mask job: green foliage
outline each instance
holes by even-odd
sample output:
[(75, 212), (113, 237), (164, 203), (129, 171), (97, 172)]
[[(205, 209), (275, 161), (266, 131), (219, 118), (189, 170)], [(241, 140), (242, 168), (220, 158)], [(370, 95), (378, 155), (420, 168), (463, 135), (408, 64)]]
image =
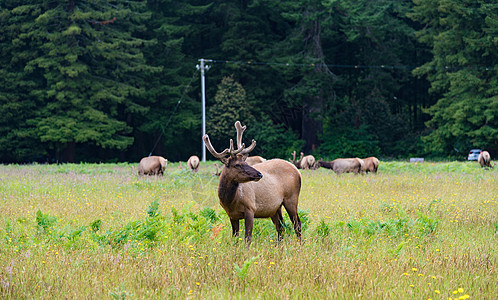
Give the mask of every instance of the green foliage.
[(97, 233), (100, 229), (103, 222), (101, 221), (103, 220), (98, 219), (90, 223), (90, 228), (91, 228), (93, 233)]
[(128, 298), (133, 298), (134, 294), (129, 291), (126, 288), (124, 283), (123, 282), (120, 286), (111, 291), (109, 291), (109, 296), (114, 299), (124, 300)]
[(497, 54), (496, 43), (492, 37), (497, 32), (492, 19), (496, 20), (498, 13), (498, 4), (492, 1), (481, 0), (468, 6), (463, 3), (449, 2), (417, 1), (410, 18), (427, 25), (417, 32), (420, 41), (427, 44), (432, 51), (433, 58), (413, 73), (418, 76), (427, 76), (431, 84), (431, 92), (438, 96), (438, 103), (426, 110), (433, 118), (426, 123), (432, 131), (422, 139), (426, 144), (426, 150), (443, 154), (448, 153), (455, 147), (459, 149), (484, 148), (493, 151), (497, 150), (496, 142), (498, 138), (498, 109), (496, 93), (496, 83), (498, 79), (495, 71)]
[(120, 247), (128, 243), (132, 242), (144, 242), (148, 246), (152, 247), (159, 239), (159, 234), (164, 230), (165, 226), (164, 218), (160, 216), (154, 217), (149, 217), (144, 220), (131, 221), (122, 228), (116, 232), (112, 234), (108, 240), (111, 245), (116, 247)]
[(219, 223), (222, 221), (220, 217), (221, 216), (218, 216), (215, 210), (211, 208), (207, 207), (205, 208), (199, 212), (199, 216), (200, 216), (209, 221), (210, 223), (214, 224)]
[(243, 281), (246, 280), (250, 266), (261, 256), (259, 255), (258, 255), (244, 261), (244, 262), (241, 267), (234, 263), (234, 267), (235, 273), (238, 278)]
[(252, 155), (258, 154), (266, 158), (278, 158), (287, 159), (291, 152), (297, 149), (301, 149), (304, 145), (304, 141), (299, 139), (292, 131), (288, 129), (286, 130), (283, 125), (274, 125), (268, 117), (264, 116), (257, 122), (254, 125), (247, 129), (247, 136), (253, 138), (258, 144), (251, 154)]
[(395, 257), (397, 258), (399, 255), (401, 251), (408, 242), (407, 241), (403, 241), (401, 242), (397, 245), (395, 249), (389, 249), (389, 253), (390, 251), (394, 256)]
[(254, 118), (250, 113), (251, 109), (246, 102), (246, 92), (240, 83), (236, 82), (232, 76), (224, 78), (218, 86), (218, 90), (215, 96), (215, 103), (209, 110), (210, 117), (207, 124), (207, 131), (211, 139), (223, 145), (227, 145), (225, 148), (229, 147), (227, 142), (231, 139), (235, 140), (235, 133), (236, 133), (234, 125), (236, 121), (241, 121), (242, 125), (253, 124)]
[(326, 127), (322, 136), (323, 141), (318, 151), (322, 155), (329, 158), (350, 157), (361, 157), (378, 156), (380, 153), (379, 142), (372, 135), (368, 133), (368, 126), (362, 126), (356, 130), (355, 129), (346, 127), (341, 130), (338, 130)]
[(157, 199), (150, 204), (148, 209), (147, 212), (148, 216), (152, 218), (157, 217), (159, 214), (159, 202)]
[(322, 237), (326, 237), (330, 234), (331, 230), (331, 226), (327, 224), (324, 220), (321, 220), (318, 225), (315, 229), (314, 233), (318, 236)]
[(36, 221), (38, 228), (39, 228), (45, 231), (49, 229), (49, 228), (53, 226), (57, 223), (57, 218), (54, 216), (50, 216), (47, 212), (47, 214), (42, 213), (41, 210), (38, 210), (36, 214)]
[(375, 155), (393, 157), (405, 157), (411, 154), (450, 157), (455, 147), (464, 152), (470, 148), (486, 148), (493, 155), (498, 151), (497, 96), (497, 4), (490, 0), (480, 0), (471, 4), (466, 2), (418, 0), (414, 2), (389, 0), (299, 1), (225, 1), (211, 2), (162, 0), (142, 1), (77, 1), (13, 1), (0, 2), (0, 162), (136, 161), (154, 149), (155, 154), (166, 156), (171, 161), (185, 160), (192, 154), (200, 154), (201, 109), (198, 76), (195, 67), (200, 57), (215, 59), (207, 76), (208, 131), (214, 144), (223, 150), (234, 133), (233, 123), (237, 120), (248, 126), (247, 139), (255, 138), (259, 144), (254, 153), (270, 158), (277, 157), (286, 158), (292, 150), (315, 151), (327, 156), (352, 156)]
[(436, 218), (430, 217), (423, 214), (419, 212), (418, 215), (417, 222), (419, 229), (421, 233), (429, 234), (434, 232), (439, 222)]
[[(20, 6), (12, 5), (9, 9), (10, 14), (5, 20), (5, 25), (19, 26), (18, 30), (13, 31), (12, 39), (17, 41), (9, 54), (13, 63), (20, 58), (25, 65), (24, 70), (15, 69), (11, 62), (12, 71), (17, 71), (26, 80), (32, 80), (31, 88), (23, 90), (26, 97), (36, 102), (36, 113), (30, 114), (25, 127), (21, 128), (17, 136), (25, 138), (35, 137), (45, 150), (54, 149), (58, 160), (61, 152), (65, 152), (64, 160), (74, 161), (74, 143), (89, 143), (99, 147), (124, 150), (134, 142), (130, 135), (131, 129), (126, 122), (126, 116), (118, 112), (125, 111), (129, 114), (139, 115), (147, 110), (136, 103), (144, 94), (144, 89), (139, 87), (144, 80), (143, 72), (154, 73), (160, 69), (149, 66), (145, 61), (141, 49), (146, 42), (134, 35), (141, 30), (135, 24), (147, 19), (143, 3), (136, 1), (119, 1), (112, 7), (104, 1), (97, 1), (91, 5), (78, 2), (56, 1), (41, 1), (36, 4)], [(61, 18), (70, 22), (58, 22)], [(17, 25), (20, 19), (22, 23)]]

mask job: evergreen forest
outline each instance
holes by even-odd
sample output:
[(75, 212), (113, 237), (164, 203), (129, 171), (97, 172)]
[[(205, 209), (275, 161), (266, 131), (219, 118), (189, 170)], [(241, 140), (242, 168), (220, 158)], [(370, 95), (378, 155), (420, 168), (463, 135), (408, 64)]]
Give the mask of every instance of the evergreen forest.
[(254, 138), (258, 144), (252, 154), (287, 159), (294, 150), (326, 159), (353, 157), (405, 158), (415, 156), (449, 159), (465, 159), (471, 148), (487, 149), (494, 158), (498, 153), (498, 2), (494, 0), (222, 0), (156, 0), (142, 1), (106, 0), (0, 0), (0, 163), (61, 162), (135, 162), (150, 154), (163, 156), (171, 161), (185, 160), (191, 155), (201, 155), (202, 113), (199, 59), (206, 59), (206, 129), (216, 149), (223, 150), (235, 134), (234, 121), (239, 120), (248, 128), (244, 136), (247, 145)]

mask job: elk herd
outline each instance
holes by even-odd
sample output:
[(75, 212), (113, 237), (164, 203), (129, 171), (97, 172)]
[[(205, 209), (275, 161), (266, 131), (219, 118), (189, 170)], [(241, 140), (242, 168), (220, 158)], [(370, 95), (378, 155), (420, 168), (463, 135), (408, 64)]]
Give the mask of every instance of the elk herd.
[(376, 173), (378, 169), (379, 164), (379, 160), (375, 157), (370, 157), (362, 159), (358, 158), (339, 158), (332, 161), (324, 161), (321, 159), (316, 162), (315, 158), (311, 155), (304, 156), (303, 152), (300, 153), (300, 159), (296, 161), (296, 150), (292, 154), (292, 158), (288, 160), (293, 164), (299, 169), (308, 169), (315, 170), (321, 167), (328, 169), (330, 169), (339, 175), (343, 173), (349, 173), (360, 174), (372, 172), (372, 173)]
[[(321, 167), (331, 170), (338, 175), (345, 173), (363, 174), (368, 172), (377, 173), (379, 161), (376, 157), (358, 158), (339, 158), (331, 161), (317, 160), (311, 155), (305, 155), (301, 151), (300, 158), (296, 161), (296, 151), (291, 153), (292, 158), (287, 160), (277, 159), (265, 159), (260, 156), (249, 156), (250, 152), (256, 147), (256, 141), (252, 140), (251, 144), (247, 147), (242, 141), (243, 134), (246, 128), (238, 120), (235, 124), (236, 132), (236, 150), (233, 140), (229, 140), (229, 147), (218, 153), (214, 148), (207, 134), (202, 137), (208, 151), (224, 165), (220, 173), (217, 163), (215, 175), (220, 176), (218, 187), (218, 197), (221, 205), (226, 212), (231, 222), (233, 236), (237, 236), (239, 232), (239, 220), (245, 220), (245, 240), (249, 245), (252, 235), (254, 218), (271, 218), (280, 239), (284, 230), (282, 207), (286, 210), (292, 222), (296, 235), (300, 240), (301, 234), (301, 223), (298, 213), (298, 204), (302, 181), (301, 174), (298, 169), (309, 170), (315, 170)], [(138, 175), (163, 175), (168, 160), (160, 156), (150, 156), (142, 159), (138, 165)], [(187, 160), (187, 168), (194, 172), (198, 172), (200, 158), (194, 155)], [(483, 151), (479, 157), (478, 161), (481, 166), (491, 167), (489, 152)]]

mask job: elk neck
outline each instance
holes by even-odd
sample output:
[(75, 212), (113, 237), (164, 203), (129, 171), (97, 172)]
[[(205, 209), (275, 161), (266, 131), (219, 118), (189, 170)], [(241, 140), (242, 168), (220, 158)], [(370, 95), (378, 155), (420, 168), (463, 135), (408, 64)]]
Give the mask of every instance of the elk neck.
[(226, 203), (231, 203), (234, 199), (236, 195), (238, 187), (239, 187), (239, 183), (234, 181), (234, 180), (229, 179), (225, 172), (222, 171), (220, 178), (220, 180), (218, 190), (218, 195), (221, 202)]

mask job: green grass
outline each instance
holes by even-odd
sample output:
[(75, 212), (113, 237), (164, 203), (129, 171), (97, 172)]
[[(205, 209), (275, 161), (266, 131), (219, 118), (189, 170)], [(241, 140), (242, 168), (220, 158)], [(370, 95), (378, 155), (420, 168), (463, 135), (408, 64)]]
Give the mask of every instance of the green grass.
[(202, 164), (198, 175), (181, 169), (178, 164), (169, 164), (165, 177), (136, 177), (136, 164), (108, 164), (0, 166), (0, 298), (206, 298), (211, 299), (234, 298), (427, 299), (469, 298), (474, 299), (492, 299), (496, 297), (498, 237), (498, 171), (483, 170), (474, 162), (423, 163), (381, 162), (378, 175), (355, 176), (351, 174), (335, 175), (328, 170), (304, 171), (299, 211), (303, 225), (303, 241), (296, 241), (289, 218), (285, 213), (286, 231), (283, 241), (278, 242), (275, 229), (270, 219), (255, 220), (252, 245), (247, 248), (241, 238), (231, 238), (230, 222), (218, 203), (217, 192), (218, 177), (212, 175), (215, 170), (212, 162)]

